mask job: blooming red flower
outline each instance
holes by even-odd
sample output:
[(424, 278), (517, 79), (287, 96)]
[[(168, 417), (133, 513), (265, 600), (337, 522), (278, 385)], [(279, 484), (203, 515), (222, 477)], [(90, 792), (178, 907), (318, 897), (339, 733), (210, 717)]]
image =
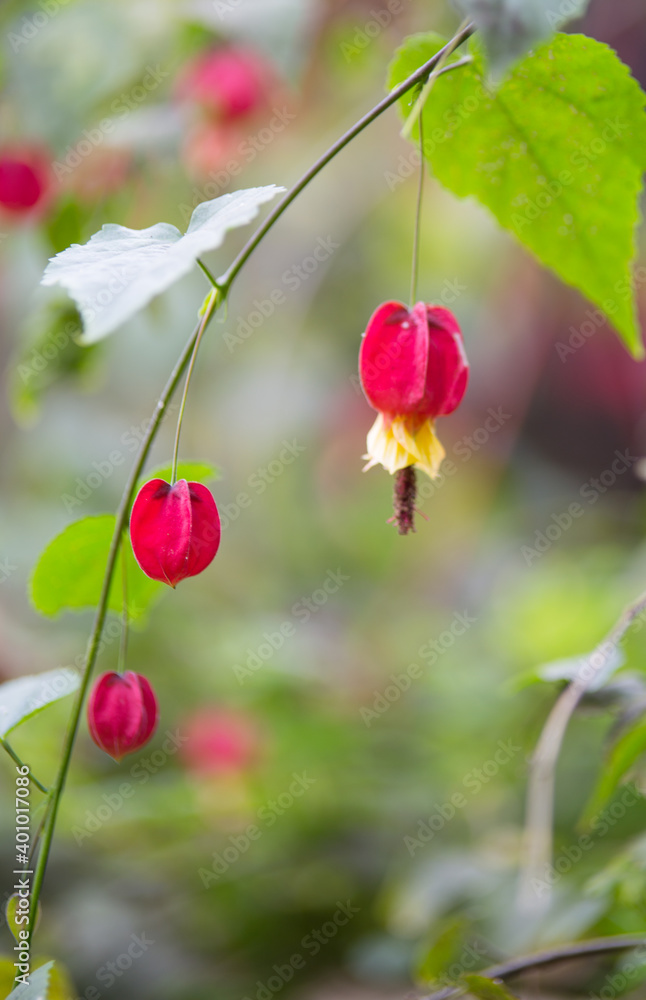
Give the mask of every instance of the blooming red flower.
[(256, 51), (248, 48), (223, 47), (203, 54), (193, 61), (179, 81), (178, 96), (190, 99), (216, 113), (220, 118), (228, 121), (249, 115), (267, 103), (267, 96), (275, 81), (273, 69)]
[(468, 376), (468, 365), (457, 320), (448, 309), (419, 302), (411, 310), (399, 302), (387, 302), (379, 307), (369, 321), (360, 349), (359, 367), (362, 386), (369, 403), (379, 414), (368, 436), (368, 468), (380, 463), (392, 474), (409, 466), (419, 467), (431, 477), (436, 477), (445, 452), (435, 434), (434, 419), (449, 414), (457, 408), (465, 393)]
[(182, 479), (171, 485), (160, 478), (144, 483), (135, 500), (130, 521), (130, 535), (134, 555), (143, 572), (150, 577), (173, 587), (187, 577), (199, 574), (211, 563), (218, 549), (221, 535), (220, 519), (213, 496), (204, 485)]
[(0, 148), (0, 205), (7, 211), (17, 215), (24, 215), (32, 212), (44, 200), (50, 189), (50, 166), (44, 153), (41, 149), (25, 146)]
[(126, 754), (139, 750), (149, 741), (156, 727), (158, 716), (158, 707), (155, 695), (147, 679), (131, 671), (123, 673), (107, 672), (97, 679), (90, 695), (87, 712), (89, 730), (93, 740), (100, 748), (118, 761)]
[(205, 707), (194, 712), (185, 722), (187, 740), (181, 752), (188, 768), (196, 774), (235, 774), (245, 771), (257, 755), (259, 740), (259, 735), (252, 721), (246, 714), (229, 709), (214, 707)]

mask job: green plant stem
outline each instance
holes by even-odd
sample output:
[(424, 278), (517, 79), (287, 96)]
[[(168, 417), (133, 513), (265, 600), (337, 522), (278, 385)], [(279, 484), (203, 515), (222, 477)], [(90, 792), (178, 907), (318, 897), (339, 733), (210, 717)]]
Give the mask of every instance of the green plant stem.
[(8, 754), (17, 765), (22, 768), (28, 767), (28, 772), (27, 776), (38, 789), (45, 794), (49, 794), (49, 789), (40, 782), (33, 774), (31, 770), (19, 757), (8, 742), (4, 739), (1, 739), (0, 741)]
[(126, 535), (124, 531), (121, 536), (120, 547), (122, 588), (122, 629), (119, 646), (117, 668), (117, 673), (124, 674), (126, 667), (128, 641), (129, 619), (128, 596), (127, 566), (126, 551)]
[(94, 623), (90, 637), (80, 686), (76, 694), (63, 748), (63, 753), (56, 780), (51, 791), (52, 798), (43, 832), (41, 846), (32, 887), (29, 926), (29, 943), (32, 939), (37, 908), (54, 832), (60, 800), (64, 787), (85, 698), (98, 652), (102, 632), (107, 612), (109, 594), (120, 546), (121, 537), (127, 525), (130, 505), (138, 480), (143, 470), (150, 449), (169, 403), (192, 354), (201, 326), (201, 322), (192, 333), (159, 399), (127, 482), (116, 517), (116, 525), (108, 556), (105, 575)]
[[(222, 278), (215, 281), (204, 265), (200, 265), (213, 285), (219, 292), (191, 335), (159, 399), (126, 485), (117, 513), (115, 529), (108, 556), (103, 584), (86, 656), (81, 682), (73, 706), (64, 743), (61, 762), (51, 793), (52, 798), (45, 825), (31, 895), (29, 927), (29, 943), (33, 936), (36, 914), (54, 833), (59, 806), (69, 767), (83, 706), (98, 653), (101, 636), (107, 613), (109, 594), (119, 550), (121, 536), (126, 527), (132, 497), (164, 414), (201, 337), (214, 313), (215, 300), (220, 304), (226, 300), (231, 284), (255, 249), (288, 207), (313, 178), (357, 135), (432, 71), (445, 51), (446, 46), (364, 116), (320, 157), (285, 196), (242, 249)], [(452, 50), (463, 43), (476, 29), (469, 24), (448, 43)]]
[(412, 258), (410, 299), (411, 310), (416, 303), (419, 271), (420, 243), (420, 238), (423, 194), (425, 168), (424, 159), (423, 132), (423, 124), (420, 116), (419, 126), (420, 163), (415, 216)]
[[(646, 935), (619, 935), (612, 937), (591, 939), (557, 947), (497, 964), (478, 972), (479, 976), (493, 980), (503, 980), (533, 970), (569, 960), (636, 948), (643, 948), (646, 944)], [(456, 983), (455, 987), (446, 987), (429, 995), (423, 1000), (450, 1000), (468, 992), (467, 986)]]
[(201, 340), (218, 302), (219, 297), (216, 289), (210, 295), (200, 322), (194, 346), (191, 355), (183, 391), (178, 418), (173, 455), (171, 477), (171, 485), (175, 484), (177, 472), (180, 438), (188, 392)]

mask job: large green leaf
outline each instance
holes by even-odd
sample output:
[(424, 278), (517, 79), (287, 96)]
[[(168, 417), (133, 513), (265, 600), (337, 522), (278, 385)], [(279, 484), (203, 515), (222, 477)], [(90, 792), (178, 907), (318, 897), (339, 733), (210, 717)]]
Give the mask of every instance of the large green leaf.
[(582, 822), (586, 825), (590, 824), (607, 803), (624, 777), (641, 755), (646, 752), (646, 720), (642, 716), (639, 721), (619, 737), (613, 745), (604, 764), (596, 786), (584, 813)]
[[(422, 113), (425, 153), (438, 180), (459, 197), (474, 196), (544, 264), (553, 270), (563, 281), (579, 289), (607, 317), (636, 357), (644, 355), (636, 319), (631, 265), (636, 253), (635, 229), (639, 218), (638, 203), (646, 161), (646, 96), (610, 47), (584, 36), (560, 34), (515, 65), (496, 92), (487, 88), (482, 55), (475, 48), (473, 63), (438, 78)], [(409, 37), (392, 62), (389, 83), (396, 86), (445, 44), (436, 34)], [(402, 98), (403, 112), (408, 113), (416, 93)], [(417, 124), (412, 135), (419, 138)]]
[(0, 684), (0, 739), (4, 739), (10, 731), (52, 703), (74, 692), (79, 687), (79, 675), (74, 669), (67, 668), (51, 670), (37, 675), (32, 675), (16, 678)]
[[(36, 608), (44, 615), (54, 616), (64, 610), (78, 610), (98, 606), (111, 541), (116, 523), (114, 515), (100, 515), (85, 518), (72, 523), (50, 542), (42, 554), (31, 579), (31, 598)], [(150, 579), (141, 571), (133, 556), (129, 542), (126, 538), (125, 546), (127, 575), (126, 579), (127, 601), (131, 620), (139, 619), (162, 590), (164, 585)], [(119, 555), (109, 599), (109, 609), (121, 614), (123, 606), (121, 559)]]
[(474, 22), (484, 38), (491, 66), (494, 71), (502, 70), (532, 47), (549, 36), (568, 21), (582, 16), (590, 0), (570, 0), (566, 3), (561, 0), (455, 0), (456, 6)]
[(272, 185), (229, 193), (198, 205), (194, 211), (185, 236), (172, 224), (158, 223), (144, 230), (135, 230), (112, 224), (106, 225), (84, 245), (74, 244), (51, 259), (43, 278), (43, 285), (62, 285), (77, 303), (84, 325), (83, 343), (92, 343), (111, 333), (175, 281), (190, 271), (201, 254), (219, 247), (230, 229), (247, 224), (257, 215), (259, 207), (285, 189)]

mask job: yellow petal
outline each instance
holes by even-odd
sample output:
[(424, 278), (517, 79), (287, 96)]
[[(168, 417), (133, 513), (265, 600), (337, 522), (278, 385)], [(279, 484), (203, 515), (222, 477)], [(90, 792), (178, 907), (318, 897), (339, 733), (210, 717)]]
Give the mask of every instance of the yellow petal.
[(367, 444), (367, 464), (364, 471), (379, 463), (391, 474), (408, 466), (413, 465), (423, 470), (432, 478), (436, 477), (445, 454), (443, 447), (435, 435), (432, 421), (426, 421), (413, 433), (403, 417), (397, 417), (388, 422), (380, 413), (368, 435)]

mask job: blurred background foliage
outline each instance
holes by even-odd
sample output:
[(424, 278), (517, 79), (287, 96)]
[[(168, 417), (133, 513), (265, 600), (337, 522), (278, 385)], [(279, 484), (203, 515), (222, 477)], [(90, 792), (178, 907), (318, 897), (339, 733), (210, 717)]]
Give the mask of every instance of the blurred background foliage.
[[(391, 481), (383, 471), (360, 472), (371, 413), (357, 385), (357, 350), (367, 319), (379, 301), (407, 297), (415, 197), (414, 169), (394, 111), (379, 120), (328, 167), (255, 253), (204, 344), (187, 410), (182, 456), (217, 464), (222, 476), (213, 486), (225, 528), (220, 554), (208, 572), (166, 595), (131, 637), (128, 666), (151, 678), (163, 709), (158, 735), (146, 752), (117, 766), (81, 735), (64, 801), (45, 893), (38, 947), (64, 961), (79, 997), (225, 998), (401, 996), (438, 978), (451, 962), (464, 969), (471, 946), (481, 966), (521, 950), (587, 935), (646, 931), (643, 762), (638, 758), (611, 803), (607, 828), (576, 858), (583, 812), (599, 776), (624, 698), (590, 698), (571, 724), (558, 772), (552, 904), (518, 916), (516, 898), (528, 757), (560, 684), (535, 680), (539, 664), (588, 652), (644, 586), (644, 373), (576, 293), (558, 285), (471, 203), (458, 202), (429, 180), (424, 208), (420, 297), (452, 307), (463, 327), (472, 374), (465, 403), (440, 429), (454, 472), (423, 490), (417, 535), (401, 539), (389, 524)], [(2, 3), (0, 148), (39, 159), (41, 184), (32, 206), (5, 206), (0, 219), (0, 346), (6, 389), (1, 411), (0, 678), (74, 664), (87, 639), (90, 613), (43, 621), (29, 608), (26, 583), (39, 552), (71, 519), (115, 509), (134, 450), (206, 290), (200, 272), (180, 282), (110, 340), (88, 350), (74, 343), (79, 322), (68, 300), (37, 286), (48, 257), (111, 221), (140, 229), (163, 219), (184, 228), (194, 204), (239, 186), (292, 183), (331, 141), (382, 96), (386, 64), (401, 39), (415, 30), (453, 31), (456, 14), (441, 2), (401, 3), (395, 15), (374, 0), (67, 0)], [(230, 113), (190, 82), (201, 59), (221, 45), (254, 53), (262, 84), (242, 112)], [(646, 85), (646, 15), (639, 0), (594, 0), (580, 29), (611, 44)], [(20, 729), (14, 743), (45, 781), (53, 775), (69, 705), (61, 702)], [(646, 630), (631, 634), (616, 682), (629, 685), (628, 706), (641, 704)], [(12, 809), (0, 809), (2, 893), (12, 885)], [(569, 987), (601, 988), (608, 962), (574, 969)], [(246, 235), (240, 231), (208, 263), (219, 274)], [(138, 958), (104, 971), (130, 948), (132, 934), (153, 941)], [(158, 438), (152, 464), (169, 461), (173, 417)], [(8, 758), (0, 772), (2, 801), (12, 802), (13, 770)], [(110, 640), (101, 657), (101, 669), (115, 668), (118, 640)], [(609, 475), (616, 452), (630, 453), (624, 472)], [(288, 982), (278, 970), (302, 955)], [(316, 247), (327, 246), (325, 259), (311, 266)], [(572, 502), (584, 512), (566, 524)], [(5, 926), (4, 953), (14, 944)]]

